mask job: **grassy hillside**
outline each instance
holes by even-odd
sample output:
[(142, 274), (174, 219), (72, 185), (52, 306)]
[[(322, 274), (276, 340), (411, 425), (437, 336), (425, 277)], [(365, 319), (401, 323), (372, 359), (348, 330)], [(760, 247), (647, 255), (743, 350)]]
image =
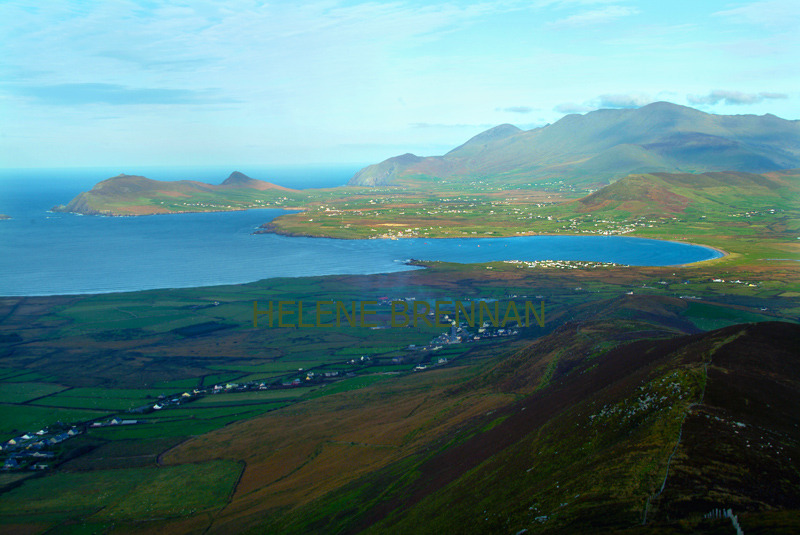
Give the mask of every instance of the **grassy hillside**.
[(609, 212), (622, 210), (641, 216), (676, 214), (719, 217), (736, 214), (730, 212), (741, 211), (748, 212), (765, 208), (771, 204), (770, 210), (787, 210), (798, 209), (797, 196), (800, 192), (800, 172), (790, 170), (761, 175), (737, 172), (719, 172), (695, 174), (679, 174), (657, 173), (630, 176), (576, 201), (582, 211)]

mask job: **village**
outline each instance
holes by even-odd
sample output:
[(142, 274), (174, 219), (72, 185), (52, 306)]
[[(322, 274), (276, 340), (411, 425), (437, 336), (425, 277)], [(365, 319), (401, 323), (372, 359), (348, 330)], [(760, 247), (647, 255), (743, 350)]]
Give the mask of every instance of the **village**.
[(568, 269), (590, 269), (599, 268), (622, 267), (626, 265), (609, 262), (581, 261), (547, 260), (527, 261), (515, 260), (502, 261), (507, 264), (515, 265), (521, 268), (533, 268), (540, 267), (545, 268)]
[[(44, 428), (26, 431), (0, 444), (0, 463), (4, 472), (31, 471), (45, 471), (53, 468), (65, 460), (65, 442), (96, 429), (121, 426), (158, 425), (158, 419), (137, 417), (180, 407), (206, 396), (211, 396), (260, 391), (320, 387), (345, 379), (371, 373), (369, 368), (374, 365), (406, 365), (405, 371), (412, 373), (448, 364), (447, 356), (437, 356), (436, 352), (450, 345), (475, 342), (520, 334), (516, 324), (498, 328), (486, 321), (472, 333), (467, 322), (456, 323), (447, 313), (441, 317), (443, 323), (451, 322), (448, 330), (436, 336), (424, 345), (411, 344), (405, 348), (408, 355), (383, 359), (373, 355), (364, 355), (339, 362), (340, 370), (327, 369), (331, 363), (327, 363), (326, 368), (320, 370), (301, 368), (273, 381), (226, 382), (175, 393), (158, 395), (153, 401), (127, 410), (112, 416), (77, 422), (59, 422)], [(408, 302), (414, 302), (414, 297), (403, 298)], [(402, 373), (397, 371), (380, 373)]]

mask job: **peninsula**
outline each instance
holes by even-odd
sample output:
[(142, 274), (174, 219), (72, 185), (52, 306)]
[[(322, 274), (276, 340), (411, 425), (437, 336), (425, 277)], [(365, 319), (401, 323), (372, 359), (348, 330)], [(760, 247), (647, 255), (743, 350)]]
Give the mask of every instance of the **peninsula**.
[(272, 183), (251, 178), (236, 170), (218, 186), (192, 180), (170, 181), (157, 181), (142, 176), (121, 174), (98, 183), (90, 191), (81, 193), (67, 204), (53, 207), (51, 211), (78, 213), (88, 215), (106, 215), (111, 216), (240, 210), (252, 208), (287, 207), (301, 198), (298, 191), (283, 187)]

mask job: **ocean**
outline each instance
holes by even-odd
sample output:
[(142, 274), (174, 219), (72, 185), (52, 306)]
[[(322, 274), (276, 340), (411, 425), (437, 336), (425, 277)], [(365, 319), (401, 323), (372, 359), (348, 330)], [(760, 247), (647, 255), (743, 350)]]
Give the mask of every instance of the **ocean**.
[[(0, 170), (0, 214), (10, 215), (13, 219), (0, 222), (0, 296), (101, 293), (245, 283), (265, 278), (396, 272), (415, 268), (404, 264), (409, 258), (470, 263), (497, 260), (583, 260), (613, 262), (631, 265), (669, 265), (693, 262), (718, 257), (717, 251), (680, 243), (615, 236), (542, 236), (498, 238), (373, 240), (342, 240), (278, 236), (271, 234), (251, 234), (258, 226), (286, 212), (270, 209), (229, 212), (128, 217), (100, 217), (48, 212), (53, 205), (64, 204), (99, 181), (123, 172), (161, 180), (191, 179), (220, 184), (234, 168), (150, 168), (118, 170), (103, 168), (52, 170)], [(249, 176), (294, 188), (342, 186), (361, 166), (238, 168)]]

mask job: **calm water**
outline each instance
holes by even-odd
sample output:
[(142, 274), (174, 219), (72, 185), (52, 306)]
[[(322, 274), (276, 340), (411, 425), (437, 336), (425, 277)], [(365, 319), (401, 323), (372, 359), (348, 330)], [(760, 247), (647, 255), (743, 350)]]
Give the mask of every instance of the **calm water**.
[[(254, 210), (237, 212), (114, 218), (47, 213), (53, 205), (65, 203), (100, 180), (118, 174), (120, 170), (96, 169), (91, 170), (0, 172), (0, 211), (15, 219), (0, 222), (0, 295), (45, 295), (129, 291), (145, 289), (189, 287), (249, 282), (270, 277), (391, 272), (412, 269), (402, 263), (409, 258), (469, 263), (496, 260), (536, 260), (547, 259), (604, 261), (635, 265), (673, 265), (719, 257), (717, 251), (678, 243), (622, 237), (549, 236), (473, 239), (345, 240), (286, 237), (268, 234), (252, 235), (254, 228), (285, 212), (278, 210)], [(251, 176), (291, 187), (326, 187), (344, 184), (359, 166), (338, 168), (241, 170)], [(154, 179), (191, 178), (219, 184), (231, 170), (203, 170), (157, 169), (134, 171)]]

